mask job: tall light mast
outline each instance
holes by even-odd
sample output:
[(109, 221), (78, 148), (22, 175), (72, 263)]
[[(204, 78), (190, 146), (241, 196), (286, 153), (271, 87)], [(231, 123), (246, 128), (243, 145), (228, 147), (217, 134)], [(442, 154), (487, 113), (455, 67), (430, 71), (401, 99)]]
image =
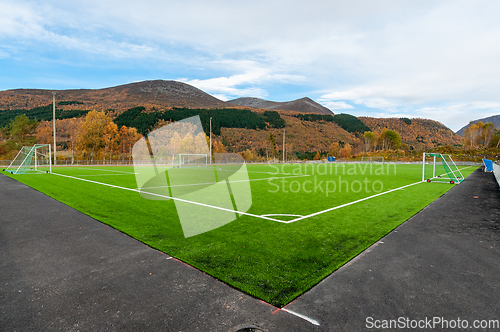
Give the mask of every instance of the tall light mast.
[(55, 97), (56, 93), (54, 91), (53, 93), (53, 131), (54, 149), (54, 167), (56, 164), (56, 120), (55, 109), (56, 111), (55, 104)]
[(212, 164), (212, 117), (210, 117), (210, 157), (209, 155), (210, 160), (210, 164)]
[(283, 163), (285, 163), (285, 155), (286, 157), (285, 150), (285, 129), (284, 127), (283, 136)]

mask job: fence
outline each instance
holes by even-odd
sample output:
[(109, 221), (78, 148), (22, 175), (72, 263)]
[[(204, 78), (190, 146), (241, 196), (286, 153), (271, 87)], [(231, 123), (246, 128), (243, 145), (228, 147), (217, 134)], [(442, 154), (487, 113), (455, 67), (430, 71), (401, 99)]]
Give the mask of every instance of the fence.
[(495, 162), (493, 164), (493, 172), (499, 186), (500, 186), (500, 164), (499, 164)]

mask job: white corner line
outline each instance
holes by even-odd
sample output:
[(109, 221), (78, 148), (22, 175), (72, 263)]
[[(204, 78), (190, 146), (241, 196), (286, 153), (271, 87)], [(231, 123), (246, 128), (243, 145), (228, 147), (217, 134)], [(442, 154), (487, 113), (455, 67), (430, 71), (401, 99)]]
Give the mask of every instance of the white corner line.
[(307, 321), (312, 324), (318, 326), (320, 326), (319, 322), (311, 318), (299, 313), (287, 309), (283, 309), (283, 307), (281, 310), (289, 313)]

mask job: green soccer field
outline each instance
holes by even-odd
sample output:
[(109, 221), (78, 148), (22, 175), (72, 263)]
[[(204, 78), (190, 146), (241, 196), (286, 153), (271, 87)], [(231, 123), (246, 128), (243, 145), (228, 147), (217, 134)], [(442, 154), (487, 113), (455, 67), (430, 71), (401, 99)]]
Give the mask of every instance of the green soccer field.
[[(161, 198), (152, 201), (139, 192), (134, 166), (117, 166), (111, 167), (95, 166), (53, 167), (53, 174), (31, 174), (15, 175), (3, 173), (147, 244), (195, 267), (234, 287), (276, 306), (282, 307), (326, 277), (454, 186), (448, 183), (422, 183), (422, 166), (418, 164), (332, 163), (324, 164), (246, 165), (248, 178), (234, 182), (249, 184), (251, 191), (251, 206), (244, 214), (220, 227), (186, 238), (174, 200)], [(180, 170), (168, 169), (169, 178), (185, 176), (183, 188), (209, 188), (213, 183), (202, 182), (188, 173), (182, 174)], [(213, 217), (214, 205), (196, 207), (198, 219)], [(166, 193), (191, 189), (177, 189), (171, 184), (168, 188), (154, 189)], [(476, 167), (459, 167), (465, 177), (474, 171)], [(217, 201), (217, 197), (207, 197), (210, 202)], [(212, 173), (213, 165), (204, 169)], [(234, 186), (231, 200), (235, 203)]]

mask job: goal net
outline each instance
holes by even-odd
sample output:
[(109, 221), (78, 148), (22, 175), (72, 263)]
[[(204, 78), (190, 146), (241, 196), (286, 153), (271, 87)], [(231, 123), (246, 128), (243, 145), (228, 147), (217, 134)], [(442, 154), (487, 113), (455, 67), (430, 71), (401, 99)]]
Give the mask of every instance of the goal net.
[(22, 174), (44, 172), (51, 172), (52, 168), (51, 155), (51, 146), (48, 144), (36, 144), (32, 146), (23, 146), (15, 158), (8, 167), (3, 170), (14, 174)]
[(462, 174), (452, 159), (448, 154), (432, 153), (423, 153), (422, 170), (422, 181), (432, 182), (455, 183), (460, 184), (464, 179)]
[(173, 165), (173, 167), (180, 167), (178, 168), (185, 167), (202, 166), (206, 167), (208, 163), (208, 158), (207, 154), (178, 154), (174, 156)]
[(384, 157), (361, 157), (361, 161), (364, 162), (373, 163), (377, 162), (378, 163), (383, 163), (384, 161)]

